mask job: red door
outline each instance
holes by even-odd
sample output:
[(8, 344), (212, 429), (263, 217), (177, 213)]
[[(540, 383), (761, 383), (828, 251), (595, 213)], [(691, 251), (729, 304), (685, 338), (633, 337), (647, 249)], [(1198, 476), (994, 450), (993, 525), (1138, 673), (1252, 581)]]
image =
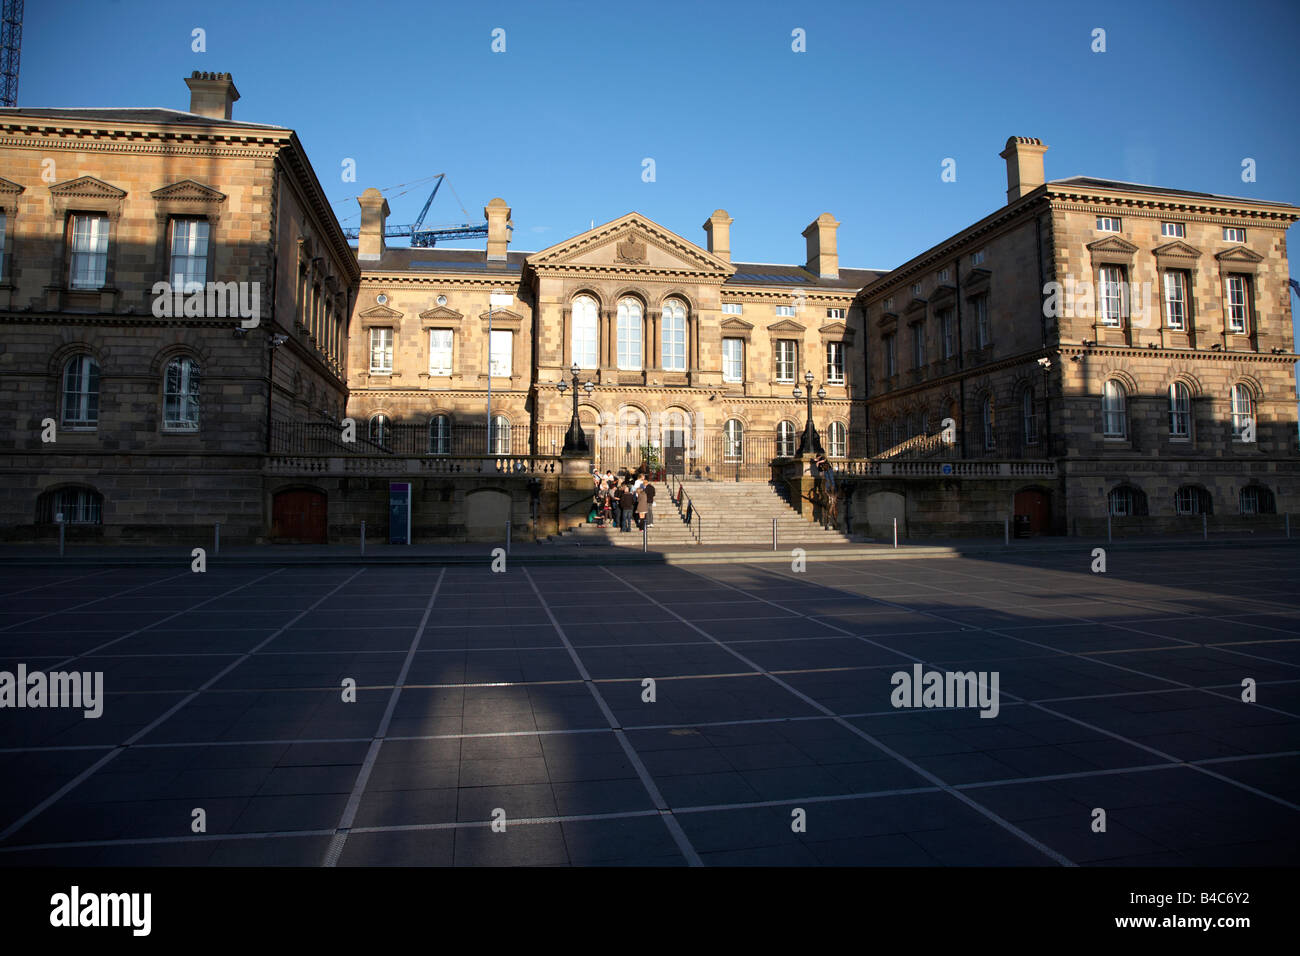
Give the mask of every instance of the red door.
[(1036, 490), (1025, 490), (1016, 493), (1014, 500), (1014, 514), (1019, 515), (1029, 515), (1029, 532), (1034, 535), (1048, 533), (1050, 522), (1050, 512), (1048, 496), (1044, 492)]
[(273, 497), (272, 536), (277, 539), (307, 543), (326, 543), (327, 512), (325, 493), (306, 489), (297, 489), (278, 493)]

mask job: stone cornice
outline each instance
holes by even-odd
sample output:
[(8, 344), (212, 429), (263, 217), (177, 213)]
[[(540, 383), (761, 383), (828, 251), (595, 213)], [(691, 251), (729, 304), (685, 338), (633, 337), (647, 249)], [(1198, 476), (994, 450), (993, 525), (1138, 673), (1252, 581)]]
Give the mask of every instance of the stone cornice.
[(1191, 359), (1224, 362), (1243, 360), (1261, 364), (1293, 365), (1300, 358), (1300, 354), (1288, 353), (1275, 354), (1250, 351), (1236, 351), (1173, 348), (1167, 347), (1151, 349), (1147, 347), (1062, 345), (1056, 348), (1067, 361), (1072, 355), (1089, 356), (1124, 356), (1135, 358)]
[(1130, 193), (1122, 190), (1082, 184), (1049, 184), (1044, 187), (1054, 209), (1063, 209), (1067, 211), (1094, 212), (1112, 209), (1131, 214), (1145, 214), (1153, 218), (1162, 214), (1176, 213), (1181, 220), (1196, 215), (1207, 217), (1203, 221), (1219, 221), (1223, 217), (1237, 217), (1252, 221), (1273, 220), (1283, 227), (1300, 219), (1300, 208), (1280, 203), (1256, 202), (1242, 198), (1204, 196), (1200, 197), (1175, 194)]

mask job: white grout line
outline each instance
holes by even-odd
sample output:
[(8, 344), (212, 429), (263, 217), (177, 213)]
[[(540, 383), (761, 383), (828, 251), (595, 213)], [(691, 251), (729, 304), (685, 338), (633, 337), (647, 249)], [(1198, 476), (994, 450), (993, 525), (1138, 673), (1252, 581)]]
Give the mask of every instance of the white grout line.
[[(1031, 703), (1013, 695), (1008, 695), (1039, 710), (1153, 754), (1167, 761), (1181, 763), (1199, 772), (1294, 810), (1300, 811), (1300, 805), (1210, 770), (1193, 764), (1157, 749), (1069, 714), (1054, 710), (1039, 703)], [(1218, 699), (1237, 700), (1174, 680), (1097, 659), (1099, 664), (1176, 685), (1182, 689), (1208, 694)], [(1052, 650), (1056, 653), (1085, 660), (1089, 659), (1073, 652), (1061, 651), (981, 625), (966, 625), (988, 634)], [(880, 603), (901, 608), (915, 614), (947, 620), (934, 612), (914, 609), (873, 598)], [(790, 580), (785, 574), (758, 567), (758, 572), (785, 580)], [(860, 639), (893, 653), (904, 653), (871, 639)], [(1287, 716), (1295, 716), (1275, 708), (1263, 708)], [(815, 587), (831, 587), (810, 580)], [(772, 603), (763, 598), (754, 595), (756, 600)], [(922, 660), (911, 654), (904, 654), (914, 660)]]
[(639, 756), (581, 660), (560, 623), (550, 608), (528, 569), (525, 565), (523, 573), (553, 625), (557, 634), (566, 647), (585, 684), (607, 721), (622, 749), (634, 768), (644, 788), (657, 809), (667, 829), (690, 866), (702, 866), (703, 862)]
[[(841, 726), (906, 766), (916, 774), (926, 779), (975, 811), (983, 815), (1059, 864), (1065, 866), (1075, 866), (1072, 861), (982, 805), (956, 790), (934, 774), (884, 744), (852, 723), (836, 715), (823, 705), (767, 671), (757, 664), (690, 622), (681, 619), (722, 648), (810, 706), (828, 716)], [(601, 569), (634, 591), (639, 591), (606, 567)], [(691, 574), (695, 572), (683, 567), (682, 571)]]
[[(169, 709), (163, 714), (135, 733), (125, 741), (59, 789), (0, 833), (1, 843), (62, 798), (127, 749), (151, 732), (201, 694), (203, 690), (215, 683), (251, 656), (251, 651), (223, 669), (204, 685)], [(237, 592), (255, 581), (264, 580), (278, 573), (278, 569), (207, 600), (195, 607)], [(281, 629), (273, 633), (262, 642), (264, 644), (274, 639), (282, 631), (312, 609), (308, 608), (300, 613)], [(331, 594), (340, 589), (364, 572), (362, 568), (346, 579), (329, 592)], [(176, 614), (188, 613), (192, 608)]]
[(419, 644), (424, 634), (446, 572), (444, 567), (438, 575), (413, 638), (377, 729), (373, 737), (323, 862), (324, 867), (335, 867), (345, 847), (349, 831), (353, 824), (380, 750), (382, 746)]
[(7, 631), (34, 623), (56, 615), (68, 613), (108, 600), (120, 597), (142, 589), (151, 587), (169, 580), (173, 580), (194, 573), (189, 571), (185, 571), (139, 585), (99, 598), (68, 607), (63, 607), (51, 612), (0, 627), (0, 632)]

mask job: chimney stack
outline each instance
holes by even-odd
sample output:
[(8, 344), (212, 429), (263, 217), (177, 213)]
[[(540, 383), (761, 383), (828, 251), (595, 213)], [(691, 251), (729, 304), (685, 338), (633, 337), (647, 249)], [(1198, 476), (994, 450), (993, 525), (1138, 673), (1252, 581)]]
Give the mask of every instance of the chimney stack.
[(386, 200), (378, 190), (372, 187), (366, 189), (358, 199), (361, 210), (361, 221), (358, 251), (358, 261), (379, 261), (386, 247), (384, 235), (386, 223), (390, 210)]
[(492, 199), (484, 209), (484, 215), (488, 224), (487, 261), (503, 261), (507, 259), (507, 249), (509, 241), (509, 231), (512, 227), (510, 220), (511, 210), (504, 200), (498, 197)]
[(730, 226), (734, 220), (722, 209), (717, 209), (703, 225), (706, 234), (708, 251), (727, 262), (731, 262), (730, 241)]
[(835, 278), (839, 276), (836, 232), (839, 224), (830, 213), (823, 213), (803, 231), (807, 246), (807, 263), (805, 267), (808, 271), (820, 277)]
[(1007, 162), (1007, 200), (1010, 204), (1045, 183), (1043, 154), (1048, 148), (1038, 138), (1020, 137), (1013, 136), (1008, 139), (1005, 148), (1000, 154)]
[(191, 92), (191, 98), (189, 112), (218, 120), (230, 120), (232, 116), (232, 105), (240, 96), (229, 73), (216, 73), (195, 71), (185, 81)]

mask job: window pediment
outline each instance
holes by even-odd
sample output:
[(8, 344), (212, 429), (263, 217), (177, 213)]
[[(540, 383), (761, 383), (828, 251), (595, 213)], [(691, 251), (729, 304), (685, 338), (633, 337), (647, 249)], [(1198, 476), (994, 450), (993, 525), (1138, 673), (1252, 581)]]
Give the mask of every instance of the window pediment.
[(462, 313), (445, 306), (438, 306), (418, 314), (424, 327), (437, 326), (450, 326), (459, 325), (464, 317)]
[(225, 194), (192, 180), (186, 179), (150, 192), (154, 199), (161, 202), (178, 202), (221, 203), (227, 198)]
[(1256, 252), (1244, 246), (1237, 246), (1216, 254), (1215, 258), (1221, 262), (1235, 265), (1256, 264), (1262, 261), (1264, 257)]
[(1159, 259), (1170, 259), (1195, 260), (1202, 255), (1201, 251), (1180, 239), (1155, 248), (1152, 253)]
[(382, 305), (376, 305), (358, 314), (360, 318), (369, 322), (391, 322), (400, 320), (404, 314)]
[(766, 327), (768, 332), (775, 333), (782, 333), (801, 334), (806, 331), (806, 326), (789, 319), (784, 319)]
[(523, 318), (520, 314), (504, 309), (494, 309), (489, 311), (485, 311), (479, 315), (486, 329), (490, 319), (493, 329), (518, 329), (522, 326)]
[(916, 297), (910, 301), (903, 311), (906, 316), (916, 312), (923, 312), (927, 307), (928, 303), (926, 299)]
[(112, 218), (120, 217), (121, 204), (127, 192), (88, 175), (75, 179), (56, 184), (49, 188), (56, 215), (60, 217), (75, 209), (109, 213)]
[(1098, 255), (1116, 257), (1121, 257), (1126, 260), (1131, 260), (1138, 250), (1136, 245), (1118, 236), (1111, 235), (1087, 244), (1086, 246), (1093, 254), (1095, 259)]
[(852, 346), (856, 330), (851, 329), (842, 321), (834, 321), (821, 326), (818, 331), (824, 342), (829, 341), (840, 341), (846, 346)]
[(981, 294), (986, 290), (991, 278), (991, 270), (979, 268), (973, 268), (967, 275), (963, 285), (963, 290), (968, 296)]

